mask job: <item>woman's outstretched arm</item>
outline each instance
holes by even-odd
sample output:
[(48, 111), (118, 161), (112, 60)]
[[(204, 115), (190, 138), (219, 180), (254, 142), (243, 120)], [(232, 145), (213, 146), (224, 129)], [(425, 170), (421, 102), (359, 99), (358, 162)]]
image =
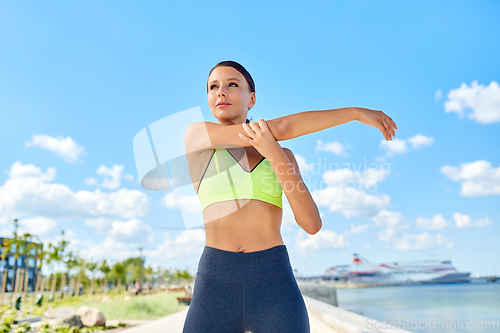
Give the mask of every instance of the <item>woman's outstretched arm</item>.
[[(380, 111), (354, 107), (346, 107), (337, 109), (301, 112), (269, 120), (265, 120), (269, 129), (276, 141), (283, 141), (319, 131), (343, 124), (353, 120), (357, 120), (365, 124), (378, 128), (383, 134), (386, 140), (392, 140), (392, 136), (395, 136), (396, 125), (389, 116)], [(198, 152), (206, 149), (229, 148), (240, 146), (241, 147), (250, 146), (251, 144), (241, 139), (239, 135), (245, 135), (245, 131), (242, 124), (229, 125), (222, 125), (211, 122), (198, 122), (190, 125), (186, 131), (184, 139), (185, 147), (187, 153)]]
[(276, 139), (279, 141), (287, 140), (343, 124), (353, 120), (357, 120), (365, 124), (378, 128), (387, 140), (392, 140), (392, 136), (395, 136), (395, 130), (397, 126), (392, 119), (381, 111), (367, 109), (355, 107), (348, 107), (335, 109), (314, 111), (308, 111), (277, 118), (281, 123), (279, 135)]

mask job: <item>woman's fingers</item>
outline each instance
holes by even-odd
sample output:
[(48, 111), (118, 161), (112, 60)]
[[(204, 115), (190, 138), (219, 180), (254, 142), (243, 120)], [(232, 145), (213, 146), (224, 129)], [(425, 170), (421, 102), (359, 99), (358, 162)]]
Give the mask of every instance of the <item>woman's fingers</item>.
[(390, 135), (390, 138), (392, 141), (392, 137), (395, 136), (395, 132), (394, 129), (390, 123), (387, 119), (386, 117), (384, 120), (385, 126), (387, 129)]
[(243, 141), (248, 142), (249, 142), (249, 138), (241, 133), (238, 133), (239, 136)]
[(262, 119), (259, 119), (258, 124), (260, 128), (260, 129), (270, 131), (266, 121)]
[(383, 119), (382, 122), (381, 130), (385, 137), (387, 141), (390, 141), (391, 138), (390, 133), (388, 127)]
[(398, 128), (393, 119), (380, 110), (361, 109), (363, 108), (359, 109), (364, 111), (360, 113), (359, 121), (367, 125), (372, 126), (379, 129), (382, 133), (387, 141), (391, 141), (394, 136), (395, 138), (395, 129), (399, 129)]
[(395, 123), (392, 119), (393, 118), (389, 117), (390, 120), (394, 127), (394, 128), (398, 129), (397, 125)]
[(260, 137), (261, 133), (261, 129), (259, 125), (255, 122), (251, 121), (247, 124), (251, 128), (253, 137)]
[(387, 141), (386, 129), (385, 128), (382, 124), (377, 125), (379, 126), (374, 126), (376, 127), (381, 131), (384, 136), (384, 137)]
[(251, 123), (253, 122), (251, 121), (250, 123), (246, 124), (245, 122), (243, 125), (243, 127), (248, 134), (252, 137), (254, 137), (256, 135), (255, 131), (254, 131)]
[(391, 131), (393, 137), (394, 136), (395, 138), (395, 124), (390, 117), (387, 116), (385, 119), (385, 120), (387, 123)]
[[(392, 133), (393, 136), (395, 136), (395, 130), (393, 129), (398, 129), (397, 125), (395, 123), (392, 119), (392, 118), (385, 114), (384, 112), (380, 111), (382, 114), (382, 119), (387, 123), (383, 125), (387, 128), (388, 128), (389, 132)], [(388, 125), (389, 127), (385, 126)]]
[(248, 123), (243, 124), (247, 126), (247, 128), (248, 128), (252, 131), (257, 132), (255, 131), (259, 128), (258, 126), (255, 122), (251, 121)]
[(395, 129), (398, 129), (397, 125), (395, 123), (392, 119), (392, 118), (389, 117), (390, 120), (392, 124)]
[(395, 123), (392, 119), (392, 118), (387, 115), (384, 112), (384, 120), (387, 121), (387, 122), (392, 128), (393, 135), (395, 136), (394, 128), (397, 129), (398, 129), (396, 124)]

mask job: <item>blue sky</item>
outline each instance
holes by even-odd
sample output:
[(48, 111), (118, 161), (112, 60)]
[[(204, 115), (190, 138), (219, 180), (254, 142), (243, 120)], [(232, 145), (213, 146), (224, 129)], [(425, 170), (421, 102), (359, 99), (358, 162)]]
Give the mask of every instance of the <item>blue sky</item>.
[[(302, 1), (248, 1), (179, 3), (118, 1), (74, 3), (58, 2), (1, 1), (0, 6), (0, 210), (0, 236), (11, 236), (13, 218), (21, 220), (20, 228), (38, 234), (44, 242), (55, 241), (64, 228), (74, 248), (87, 258), (117, 260), (137, 255), (141, 246), (149, 264), (187, 269), (194, 275), (204, 244), (204, 230), (183, 229), (179, 210), (164, 205), (169, 193), (153, 193), (140, 188), (132, 146), (133, 137), (146, 125), (177, 112), (200, 105), (206, 120), (216, 122), (208, 108), (205, 84), (210, 69), (221, 60), (237, 60), (251, 73), (256, 85), (257, 102), (248, 116), (267, 120), (299, 112), (355, 106), (384, 111), (397, 123), (396, 137), (388, 146), (379, 130), (355, 121), (280, 143), (282, 147), (290, 148), (298, 159), (302, 174), (322, 214), (323, 228), (317, 235), (308, 235), (296, 224), (286, 199), (282, 234), (294, 268), (301, 274), (321, 274), (330, 266), (352, 262), (352, 253), (359, 253), (373, 262), (421, 259), (451, 259), (457, 269), (475, 274), (499, 274), (500, 196), (500, 87), (499, 3), (495, 1), (421, 1), (417, 3), (393, 1)], [(377, 190), (334, 188), (328, 181), (373, 181)], [(313, 163), (338, 163), (344, 170), (309, 170)], [(371, 174), (363, 173), (365, 163), (375, 169), (391, 171)], [(325, 184), (322, 189), (313, 182)]]

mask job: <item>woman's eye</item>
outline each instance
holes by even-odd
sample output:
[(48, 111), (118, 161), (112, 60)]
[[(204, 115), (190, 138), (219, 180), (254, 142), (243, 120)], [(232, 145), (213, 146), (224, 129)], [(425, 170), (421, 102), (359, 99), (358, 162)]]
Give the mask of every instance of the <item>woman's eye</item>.
[[(210, 90), (213, 90), (213, 87), (217, 85), (214, 84), (210, 86)], [(232, 82), (228, 85), (234, 84), (237, 88), (238, 86), (236, 83)]]

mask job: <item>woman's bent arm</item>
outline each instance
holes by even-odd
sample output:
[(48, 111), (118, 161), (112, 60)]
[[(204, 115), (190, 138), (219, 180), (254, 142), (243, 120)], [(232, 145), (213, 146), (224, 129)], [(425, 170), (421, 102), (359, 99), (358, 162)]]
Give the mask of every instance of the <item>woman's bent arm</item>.
[(272, 154), (268, 159), (281, 186), (286, 195), (295, 217), (296, 222), (303, 230), (312, 235), (316, 234), (322, 228), (322, 221), (320, 217), (319, 211), (309, 191), (302, 179), (297, 163), (291, 151), (287, 148), (277, 149), (277, 152)]
[[(243, 129), (242, 124), (228, 125), (221, 125), (217, 123), (204, 121), (191, 124), (186, 131), (184, 139), (186, 153), (198, 152), (207, 149), (215, 149), (241, 147), (251, 146), (251, 144), (241, 139), (238, 134), (240, 133), (246, 136), (246, 131)], [(273, 119), (266, 121), (270, 130), (276, 141), (279, 141), (283, 131), (283, 117), (279, 118)]]

